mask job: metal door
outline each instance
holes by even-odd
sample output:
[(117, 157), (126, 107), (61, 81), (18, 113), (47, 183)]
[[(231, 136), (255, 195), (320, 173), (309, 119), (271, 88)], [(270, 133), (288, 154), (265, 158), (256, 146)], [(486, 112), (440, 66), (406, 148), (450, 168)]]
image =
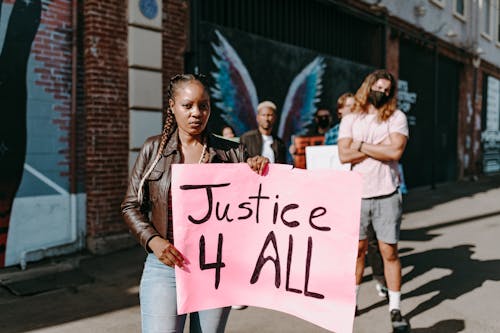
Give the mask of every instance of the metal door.
[(402, 39), (400, 43), (400, 65), (399, 78), (408, 82), (409, 89), (417, 94), (416, 101), (407, 114), (410, 125), (410, 138), (402, 162), (405, 173), (405, 179), (408, 187), (432, 185), (437, 183), (456, 180), (457, 174), (457, 136), (458, 102), (458, 82), (459, 66), (453, 61), (441, 56), (437, 56), (434, 50), (430, 49), (423, 45), (418, 45), (412, 41)]

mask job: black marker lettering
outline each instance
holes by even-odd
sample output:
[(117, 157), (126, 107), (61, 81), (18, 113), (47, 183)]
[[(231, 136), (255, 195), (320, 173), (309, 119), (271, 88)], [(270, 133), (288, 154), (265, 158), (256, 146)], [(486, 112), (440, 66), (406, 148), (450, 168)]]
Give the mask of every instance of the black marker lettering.
[[(309, 219), (309, 224), (310, 224), (312, 228), (322, 231), (327, 231), (331, 230), (331, 228), (326, 226), (322, 227), (318, 226), (313, 223), (313, 219), (321, 216), (325, 215), (327, 211), (326, 208), (322, 207), (316, 207), (311, 211)], [(316, 214), (317, 211), (321, 211), (317, 213)]]
[(219, 233), (218, 237), (217, 258), (215, 263), (206, 263), (205, 260), (205, 238), (203, 234), (201, 237), (199, 243), (199, 261), (200, 269), (203, 270), (211, 269), (215, 269), (215, 289), (218, 289), (220, 282), (220, 274), (221, 268), (225, 267), (225, 263), (222, 262), (222, 255), (223, 235)]
[(310, 264), (312, 253), (312, 248), (313, 244), (312, 241), (312, 237), (308, 237), (308, 243), (307, 254), (306, 263), (305, 280), (304, 295), (307, 296), (320, 299), (324, 299), (324, 295), (318, 293), (312, 292), (311, 293), (308, 289), (310, 273), (310, 268), (311, 264)]
[[(262, 249), (257, 260), (255, 268), (250, 281), (251, 284), (255, 284), (258, 280), (262, 269), (264, 265), (267, 261), (272, 261), (275, 266), (275, 287), (279, 289), (281, 281), (280, 274), (281, 269), (275, 234), (272, 230), (268, 235), (265, 241)], [(275, 258), (269, 256), (265, 258), (263, 257), (266, 249), (271, 241), (276, 254)]]
[(243, 202), (238, 205), (239, 208), (248, 210), (248, 214), (247, 215), (239, 216), (238, 219), (240, 220), (247, 219), (251, 217), (253, 213), (253, 210), (250, 208), (246, 206), (252, 204), (249, 202)]
[(296, 209), (300, 206), (297, 204), (287, 204), (283, 209), (281, 215), (281, 219), (284, 224), (289, 227), (295, 227), (299, 226), (299, 222), (294, 220), (295, 221), (287, 221), (284, 217), (285, 213), (289, 210), (294, 209)]
[(229, 183), (225, 183), (221, 184), (217, 184), (199, 185), (184, 185), (180, 186), (180, 189), (183, 190), (206, 189), (207, 196), (208, 208), (207, 212), (204, 217), (200, 219), (197, 219), (193, 218), (190, 214), (188, 217), (189, 221), (195, 224), (201, 224), (209, 220), (211, 216), (212, 211), (213, 201), (212, 188), (217, 187), (223, 187), (228, 186), (231, 184)]
[(289, 243), (288, 250), (287, 263), (286, 282), (286, 290), (292, 292), (300, 294), (302, 293), (302, 291), (298, 289), (292, 288), (289, 287), (289, 283), (291, 267), (292, 260), (293, 246), (293, 236), (289, 234)]

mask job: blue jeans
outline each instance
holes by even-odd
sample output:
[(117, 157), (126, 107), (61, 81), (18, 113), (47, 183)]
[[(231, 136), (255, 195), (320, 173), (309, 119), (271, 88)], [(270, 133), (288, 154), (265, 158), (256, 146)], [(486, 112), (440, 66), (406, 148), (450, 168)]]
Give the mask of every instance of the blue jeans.
[[(175, 270), (172, 268), (160, 262), (154, 254), (149, 254), (146, 259), (140, 286), (140, 295), (142, 330), (143, 333), (157, 332), (170, 332), (181, 333), (183, 332), (186, 319), (186, 314), (182, 315), (177, 315), (176, 291)], [(190, 333), (219, 333), (224, 331), (230, 311), (230, 307), (195, 312), (190, 314)]]

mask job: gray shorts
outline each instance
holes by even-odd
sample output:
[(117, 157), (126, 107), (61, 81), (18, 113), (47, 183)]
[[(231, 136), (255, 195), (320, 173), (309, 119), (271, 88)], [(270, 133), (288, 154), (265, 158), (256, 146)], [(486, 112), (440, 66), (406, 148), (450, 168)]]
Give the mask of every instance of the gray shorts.
[(361, 216), (359, 238), (361, 240), (367, 239), (367, 230), (370, 223), (372, 224), (377, 238), (381, 241), (388, 244), (396, 244), (399, 240), (402, 211), (402, 198), (401, 194), (398, 190), (388, 195), (372, 198), (362, 199), (361, 208)]

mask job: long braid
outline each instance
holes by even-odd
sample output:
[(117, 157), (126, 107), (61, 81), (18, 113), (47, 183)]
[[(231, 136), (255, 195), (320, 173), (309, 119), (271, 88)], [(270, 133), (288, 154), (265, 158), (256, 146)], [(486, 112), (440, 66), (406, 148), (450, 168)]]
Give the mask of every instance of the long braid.
[[(143, 188), (145, 181), (154, 169), (154, 168), (160, 159), (164, 148), (166, 144), (170, 139), (172, 135), (175, 131), (177, 127), (177, 123), (172, 109), (168, 106), (166, 114), (165, 123), (162, 132), (160, 142), (157, 153), (153, 162), (146, 172), (143, 176), (139, 184), (137, 195), (139, 203), (142, 204), (143, 198)], [(167, 96), (169, 101), (174, 99), (174, 95), (178, 84), (182, 82), (187, 82), (195, 80), (200, 81), (206, 89), (205, 77), (202, 75), (182, 74), (178, 74), (171, 78), (167, 92)]]
[(160, 142), (157, 153), (153, 162), (140, 181), (137, 194), (139, 203), (142, 203), (143, 199), (143, 191), (142, 191), (145, 181), (154, 169), (154, 168), (160, 159), (163, 151), (164, 147), (169, 140), (171, 136), (175, 130), (177, 126), (173, 112), (169, 109), (167, 112), (167, 116), (162, 132)]

